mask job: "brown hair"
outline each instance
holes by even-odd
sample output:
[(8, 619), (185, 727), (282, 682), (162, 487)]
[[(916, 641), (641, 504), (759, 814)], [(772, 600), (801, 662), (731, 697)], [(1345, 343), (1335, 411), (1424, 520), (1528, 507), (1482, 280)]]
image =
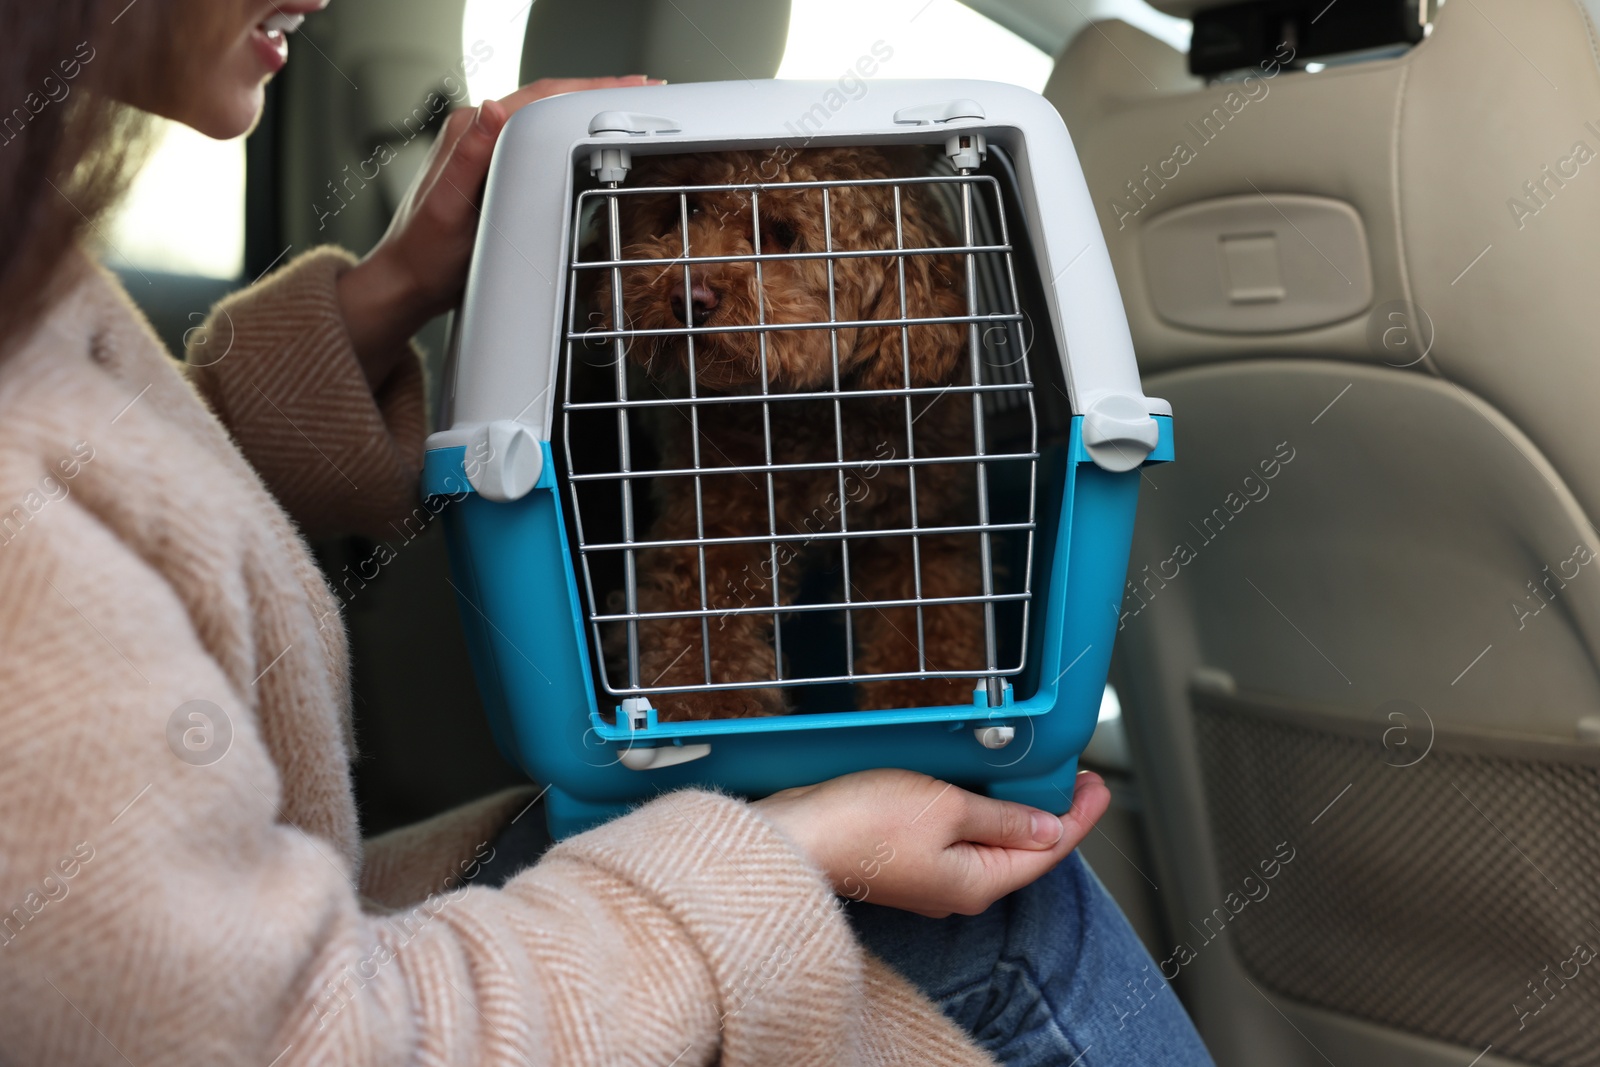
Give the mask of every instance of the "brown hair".
[(195, 6), (197, 0), (68, 0), (0, 0), (0, 37), (8, 56), (0, 68), (0, 353), (20, 342), (67, 278), (63, 269), (72, 249), (120, 198), (144, 157), (150, 141), (148, 116), (118, 101), (150, 98), (152, 78), (175, 86), (187, 72), (171, 27), (185, 22), (175, 9)]

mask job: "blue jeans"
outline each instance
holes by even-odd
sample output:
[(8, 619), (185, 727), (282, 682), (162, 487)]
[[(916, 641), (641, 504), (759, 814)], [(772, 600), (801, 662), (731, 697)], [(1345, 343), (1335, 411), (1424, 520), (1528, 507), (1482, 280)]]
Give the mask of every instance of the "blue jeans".
[[(1006, 1067), (1140, 1067), (1211, 1067), (1212, 1061), (1181, 1004), (1098, 879), (1075, 851), (1048, 875), (972, 917), (958, 916), (935, 920), (863, 902), (849, 902), (846, 912), (861, 942), (920, 989)], [(541, 805), (504, 829), (494, 841), (494, 856), (475, 871), (474, 884), (497, 886), (538, 859), (550, 844)]]
[(935, 920), (868, 903), (849, 903), (847, 912), (861, 942), (924, 992), (1006, 1067), (1212, 1066), (1211, 1059), (1180, 1002), (1096, 876), (1076, 852), (1044, 878), (974, 916)]

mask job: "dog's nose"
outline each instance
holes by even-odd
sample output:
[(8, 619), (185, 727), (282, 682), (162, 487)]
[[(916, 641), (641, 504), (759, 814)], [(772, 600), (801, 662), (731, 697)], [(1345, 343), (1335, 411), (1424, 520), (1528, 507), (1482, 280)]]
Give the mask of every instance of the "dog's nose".
[(692, 323), (686, 304), (684, 286), (681, 281), (674, 285), (669, 297), (672, 314), (681, 324), (698, 326), (704, 324), (720, 303), (718, 293), (701, 282), (695, 282), (689, 293), (689, 303), (692, 307)]

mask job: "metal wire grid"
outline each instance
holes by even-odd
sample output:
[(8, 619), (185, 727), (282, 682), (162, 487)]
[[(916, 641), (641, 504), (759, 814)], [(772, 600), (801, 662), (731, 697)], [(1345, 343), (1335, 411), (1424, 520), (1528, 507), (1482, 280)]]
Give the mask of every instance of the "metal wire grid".
[[(1023, 353), (1015, 269), (998, 184), (993, 177), (965, 173), (902, 178), (635, 187), (608, 186), (578, 194), (570, 262), (563, 432), (569, 485), (595, 653), (606, 692), (621, 699), (659, 693), (953, 677), (984, 678), (991, 707), (1003, 704), (1003, 679), (1024, 670), (1032, 590), (1032, 563), (1039, 448), (1033, 385)], [(750, 262), (755, 271), (758, 312), (756, 324), (627, 329), (621, 272), (624, 267), (682, 267), (686, 296), (692, 289), (691, 264)], [(804, 534), (807, 541), (840, 541), (845, 599), (836, 602), (783, 604), (778, 579), (778, 546), (799, 539), (778, 530), (774, 474), (806, 470), (838, 472), (839, 530)], [(772, 615), (775, 677), (719, 683), (712, 678), (710, 619), (739, 614)], [(706, 586), (706, 547), (734, 543), (766, 543), (774, 593), (770, 606), (711, 607)], [(640, 677), (640, 621), (675, 618), (700, 619), (703, 683), (662, 686)], [(918, 670), (864, 673), (856, 671), (852, 614), (857, 610), (916, 608)], [(804, 323), (767, 323), (762, 263), (800, 259), (824, 260), (827, 264), (828, 321)], [(820, 189), (826, 238), (822, 252), (764, 252), (760, 244), (760, 195), (773, 190)], [(800, 612), (843, 612), (846, 668), (844, 675), (785, 677), (781, 618)], [(893, 256), (898, 264), (899, 318), (842, 321), (837, 317), (834, 264), (844, 258)], [(688, 196), (704, 192), (749, 194), (755, 254), (695, 256), (690, 248)], [(840, 329), (899, 327), (905, 387), (876, 390), (842, 390), (837, 334)], [(907, 467), (911, 525), (903, 529), (850, 529), (846, 472), (870, 464)], [(986, 664), (980, 670), (938, 670), (927, 663), (924, 607), (969, 603), (983, 604)], [(695, 338), (713, 332), (757, 334), (761, 392), (750, 395), (702, 394), (696, 376)], [(902, 398), (908, 448), (906, 457), (869, 460), (845, 457), (842, 399), (869, 396)], [(815, 329), (830, 331), (831, 389), (772, 393), (767, 376), (767, 334)], [(912, 546), (915, 596), (910, 600), (855, 599), (849, 570), (852, 540), (908, 537)], [(832, 219), (832, 190), (874, 186), (893, 188), (895, 249), (835, 249)], [(619, 201), (626, 196), (678, 195), (683, 256), (665, 259), (623, 259)], [(700, 409), (733, 404), (761, 404), (765, 451), (763, 464), (705, 466), (701, 458)], [(637, 552), (651, 547), (694, 547), (698, 553), (699, 607), (641, 613)], [(832, 401), (836, 459), (780, 464), (773, 461), (771, 405), (819, 400)], [(764, 476), (767, 530), (738, 536), (705, 537), (703, 477), (729, 474)], [(967, 315), (910, 318), (906, 304), (905, 257), (932, 254), (963, 256)], [(691, 468), (635, 470), (628, 413), (651, 406), (687, 409), (692, 443)], [(981, 596), (922, 596), (922, 537), (977, 533), (983, 584)], [(965, 323), (971, 384), (913, 388), (910, 376), (910, 326)], [(967, 464), (975, 470), (978, 523), (927, 527), (918, 522), (916, 482), (917, 469), (934, 464)], [(964, 456), (917, 456), (915, 448), (913, 398), (965, 392), (972, 401), (973, 450)], [(627, 347), (634, 339), (681, 335), (686, 341), (688, 397), (629, 397)], [(695, 538), (640, 540), (636, 526), (635, 481), (692, 478), (696, 521)], [(903, 190), (907, 185), (944, 187), (960, 215), (961, 245), (907, 248), (904, 235)], [(581, 472), (573, 459), (572, 414), (614, 411), (619, 469)], [(1027, 521), (999, 523), (990, 520), (989, 463), (1028, 463)], [(574, 401), (573, 372), (579, 346), (599, 342), (612, 345), (615, 400)], [(619, 483), (622, 540), (590, 541), (583, 522), (579, 485), (607, 481)], [(577, 329), (581, 271), (610, 271), (611, 330)], [(1025, 405), (1028, 417), (1028, 451), (987, 452), (986, 409), (1015, 410)], [(996, 592), (993, 535), (1025, 534), (1024, 579), (1016, 592)], [(590, 559), (605, 551), (624, 553), (624, 611), (602, 611)], [(1020, 602), (1022, 640), (1015, 664), (1000, 665), (995, 610), (1004, 602)], [(585, 208), (598, 198), (605, 213), (609, 259), (580, 261)], [(628, 682), (615, 685), (604, 660), (602, 625), (626, 625)], [(1016, 354), (999, 361), (984, 358), (998, 347), (983, 335), (996, 329)], [(1004, 272), (983, 269), (979, 255), (1001, 258)]]
[[(982, 331), (985, 373), (990, 383), (1022, 385), (1029, 382), (1025, 357), (1030, 341), (1025, 315), (990, 322)], [(978, 308), (990, 310), (1008, 308), (1015, 311), (1020, 309), (1015, 290), (1007, 291), (1012, 280), (1009, 270), (1002, 272), (985, 268), (989, 263), (980, 262), (976, 274), (978, 286)], [(973, 240), (980, 245), (1009, 245), (1000, 203), (978, 194), (972, 201)], [(1033, 398), (1030, 390), (993, 390), (984, 394), (985, 413), (991, 417), (1025, 410)], [(963, 212), (959, 185), (934, 186), (950, 216), (960, 218)], [(957, 173), (946, 160), (939, 160), (936, 173), (948, 176)], [(998, 158), (1003, 150), (991, 148), (991, 153)]]

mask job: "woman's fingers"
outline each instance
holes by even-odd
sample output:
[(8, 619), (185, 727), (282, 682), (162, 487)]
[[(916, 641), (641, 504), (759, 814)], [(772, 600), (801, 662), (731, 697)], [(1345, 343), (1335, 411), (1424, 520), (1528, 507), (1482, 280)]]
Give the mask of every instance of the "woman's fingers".
[[(1111, 796), (1100, 777), (1088, 771), (1078, 775), (1071, 811), (1060, 818), (1017, 805), (1009, 805), (1027, 813), (1030, 836), (1024, 837), (1018, 813), (979, 808), (978, 820), (986, 820), (994, 841), (981, 841), (976, 836), (952, 847), (952, 852), (965, 853), (971, 868), (966, 883), (966, 898), (955, 910), (974, 915), (996, 900), (1039, 879), (1076, 848), (1106, 810)], [(1056, 839), (1047, 846), (1039, 843), (1054, 831)], [(1053, 829), (1044, 826), (1040, 815), (1054, 825)]]
[(480, 108), (462, 108), (451, 112), (447, 118), (435, 142), (430, 158), (425, 180), (435, 178), (439, 170), (449, 159), (462, 139), (477, 124)]
[(433, 197), (446, 197), (435, 204), (447, 217), (454, 214), (454, 208), (477, 207), (478, 190), (486, 176), (496, 142), (511, 114), (527, 104), (553, 95), (590, 89), (649, 84), (653, 81), (642, 74), (622, 77), (543, 79), (530, 84), (499, 100), (488, 100), (476, 108), (462, 109), (452, 113), (440, 135), (432, 162), (422, 180), (420, 199), (424, 202)]
[(496, 101), (487, 101), (472, 112), (472, 117), (449, 150), (440, 180), (448, 183), (448, 188), (428, 190), (430, 195), (452, 197), (460, 204), (448, 201), (452, 207), (470, 207), (476, 210), (480, 187), (486, 177), (496, 141), (509, 115)]
[(627, 78), (548, 79), (520, 89), (502, 101), (488, 101), (476, 108), (463, 108), (448, 116), (419, 174), (399, 206), (384, 237), (364, 260), (340, 277), (340, 303), (356, 352), (371, 383), (378, 386), (407, 351), (404, 342), (433, 316), (449, 308), (460, 296), (476, 235), (483, 187), (496, 142), (513, 110), (541, 97), (583, 89), (646, 84), (650, 79), (635, 75)]
[(499, 100), (489, 100), (475, 108), (460, 109), (449, 116), (440, 134), (428, 166), (420, 181), (417, 201), (426, 205), (431, 201), (436, 215), (451, 219), (461, 209), (477, 207), (478, 190), (487, 174), (496, 141), (512, 113), (535, 100), (559, 94), (589, 89), (650, 84), (652, 80), (642, 74), (622, 77), (543, 79), (530, 84)]
[(830, 877), (839, 893), (935, 917), (957, 912), (974, 914), (1046, 873), (1076, 847), (1106, 810), (1110, 796), (1099, 776), (1086, 772), (1077, 777), (1072, 811), (1060, 817), (1033, 808), (977, 795), (927, 776), (901, 770), (859, 772), (801, 790), (787, 790), (755, 803)]
[(453, 216), (469, 205), (475, 206), (478, 187), (486, 174), (497, 136), (505, 121), (505, 112), (491, 101), (477, 108), (462, 109), (452, 114), (439, 135), (429, 159), (408, 198), (409, 204), (419, 208), (433, 207), (432, 215)]
[(1066, 837), (1071, 840), (1074, 847), (1086, 837), (1109, 807), (1111, 797), (1108, 787), (1099, 775), (1089, 771), (1080, 771), (1076, 778), (1072, 808), (1061, 818), (1066, 828)]
[(1014, 849), (1050, 849), (1060, 841), (1064, 831), (1063, 822), (1054, 815), (1032, 807), (964, 792), (961, 796), (964, 809), (954, 828), (963, 841)]
[(521, 107), (536, 100), (564, 93), (600, 88), (633, 87), (650, 84), (661, 84), (660, 80), (640, 74), (617, 77), (582, 78), (553, 78), (541, 79), (524, 86), (499, 100), (509, 113), (513, 113)]
[(960, 856), (965, 873), (956, 883), (964, 889), (953, 910), (965, 914), (978, 914), (998, 900), (1042, 877), (1064, 859), (1073, 849), (1064, 839), (1047, 849), (1030, 849), (962, 843), (952, 847), (952, 853)]

